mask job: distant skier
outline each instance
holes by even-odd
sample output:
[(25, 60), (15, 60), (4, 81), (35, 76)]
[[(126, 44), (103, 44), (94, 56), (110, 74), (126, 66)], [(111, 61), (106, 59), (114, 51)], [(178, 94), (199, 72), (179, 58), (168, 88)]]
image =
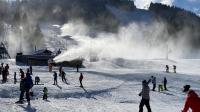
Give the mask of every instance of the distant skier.
[(164, 90), (168, 90), (167, 87), (167, 79), (168, 78), (164, 77), (164, 81), (163, 82), (164, 86)]
[(47, 87), (44, 87), (43, 92), (43, 100), (47, 100), (48, 96), (48, 91)]
[(17, 82), (17, 80), (16, 75), (17, 75), (15, 71), (14, 73), (14, 84), (18, 83)]
[(170, 66), (166, 65), (166, 72), (169, 73), (169, 67)]
[(182, 112), (188, 112), (189, 109), (193, 110), (191, 111), (194, 112), (200, 112), (200, 98), (195, 92), (195, 91), (189, 89), (190, 87), (191, 86), (187, 85), (185, 86), (184, 87), (184, 92), (188, 92), (188, 96), (185, 103), (184, 110), (183, 108)]
[(142, 90), (139, 94), (139, 96), (142, 96), (142, 99), (139, 106), (139, 112), (143, 112), (143, 106), (146, 105), (148, 112), (151, 112), (151, 109), (149, 101), (150, 101), (150, 97), (149, 92), (150, 94), (150, 89), (148, 85), (149, 84), (151, 80), (148, 81), (148, 82), (145, 80), (143, 80), (142, 83)]
[(36, 76), (35, 79), (35, 85), (38, 85), (40, 81), (40, 80), (39, 76)]
[(153, 86), (152, 92), (153, 91), (155, 91), (156, 85), (156, 77), (152, 76), (152, 80), (151, 78)]
[(30, 70), (30, 74), (33, 75), (32, 70), (32, 66), (30, 64), (29, 68)]
[(62, 81), (66, 83), (67, 83), (66, 78), (66, 74), (62, 69), (62, 75), (61, 73), (62, 79)]
[(2, 83), (5, 83), (7, 80), (7, 70), (5, 68), (2, 72)]
[(1, 75), (4, 68), (3, 65), (5, 63), (1, 63), (0, 71), (0, 75)]
[(21, 80), (25, 78), (25, 75), (23, 70), (21, 68), (20, 70), (20, 74)]
[(24, 104), (23, 103), (24, 92), (25, 94), (26, 92), (26, 98), (29, 106), (30, 104), (30, 93), (29, 95), (30, 90), (33, 86), (33, 84), (32, 77), (29, 75), (28, 75), (23, 79), (21, 80), (20, 84), (20, 88), (21, 94), (20, 92), (20, 97), (19, 101), (15, 102), (18, 103)]
[(62, 76), (62, 70), (63, 70), (61, 65), (59, 68), (59, 76)]
[(52, 72), (53, 64), (53, 59), (49, 59), (48, 62), (49, 72)]
[(79, 71), (79, 65), (77, 63), (76, 67), (78, 73)]
[(7, 78), (9, 74), (9, 65), (7, 63), (4, 69), (5, 70), (4, 73), (4, 80), (6, 83), (7, 79)]
[(176, 72), (176, 65), (173, 65), (173, 68), (175, 74)]
[(84, 74), (80, 73), (79, 82), (80, 80), (80, 87), (83, 87), (82, 83), (83, 77), (83, 75)]
[(57, 73), (55, 71), (53, 76), (54, 78), (54, 84), (52, 85), (57, 85)]

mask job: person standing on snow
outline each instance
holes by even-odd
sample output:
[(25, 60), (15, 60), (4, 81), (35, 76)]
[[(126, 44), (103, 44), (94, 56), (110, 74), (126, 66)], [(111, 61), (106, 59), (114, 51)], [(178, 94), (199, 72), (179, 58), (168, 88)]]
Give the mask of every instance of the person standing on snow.
[(152, 91), (155, 91), (156, 85), (156, 77), (152, 76), (152, 81), (153, 87)]
[(170, 66), (166, 65), (166, 72), (169, 73), (169, 67)]
[(143, 112), (143, 106), (146, 105), (148, 112), (151, 112), (151, 109), (149, 101), (150, 101), (150, 97), (149, 92), (150, 94), (150, 89), (148, 85), (149, 84), (151, 80), (148, 81), (148, 82), (145, 80), (143, 80), (142, 83), (142, 90), (139, 94), (139, 96), (142, 96), (142, 99), (139, 106), (139, 112)]
[(175, 74), (176, 72), (176, 65), (173, 65), (173, 68)]
[(55, 71), (53, 76), (54, 78), (54, 84), (52, 85), (57, 85), (57, 73)]
[(191, 111), (194, 112), (200, 112), (200, 97), (194, 92), (196, 91), (190, 90), (189, 91), (190, 86), (189, 85), (185, 85), (187, 86), (184, 86), (184, 92), (188, 92), (188, 96), (185, 103), (184, 110), (183, 108), (182, 112), (188, 112), (189, 109), (193, 110)]
[(21, 68), (20, 70), (20, 74), (21, 80), (25, 78), (25, 75), (23, 70)]
[(20, 92), (20, 97), (19, 101), (15, 102), (18, 103), (24, 104), (23, 103), (24, 92), (25, 94), (26, 92), (26, 98), (29, 106), (30, 104), (30, 93), (29, 95), (30, 90), (33, 86), (33, 81), (31, 76), (29, 75), (28, 75), (23, 79), (21, 80), (20, 84), (20, 88), (21, 94)]
[(17, 80), (16, 75), (17, 75), (15, 71), (14, 73), (14, 84), (18, 83), (17, 82)]
[(31, 64), (29, 68), (30, 70), (30, 74), (33, 75), (32, 72), (32, 67)]
[(164, 77), (164, 81), (163, 82), (164, 86), (164, 90), (168, 90), (167, 87), (167, 79), (168, 78)]
[(83, 87), (82, 83), (83, 77), (83, 75), (84, 74), (80, 73), (79, 82), (80, 80), (80, 87)]
[(66, 80), (66, 76), (65, 78), (66, 74), (63, 69), (62, 71), (62, 75), (61, 73), (62, 79), (62, 81), (66, 83), (67, 83)]

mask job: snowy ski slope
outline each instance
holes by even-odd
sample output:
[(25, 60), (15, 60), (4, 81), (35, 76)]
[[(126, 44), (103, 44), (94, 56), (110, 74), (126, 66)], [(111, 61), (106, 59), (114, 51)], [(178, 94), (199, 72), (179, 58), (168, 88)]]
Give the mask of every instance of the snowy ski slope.
[[(75, 69), (71, 68), (64, 68), (68, 78), (69, 85), (62, 82), (59, 76), (58, 82), (59, 86), (52, 85), (53, 83), (53, 73), (49, 73), (47, 70), (47, 67), (33, 67), (33, 80), (35, 76), (40, 76), (41, 82), (42, 85), (37, 85), (33, 86), (34, 96), (31, 101), (31, 106), (27, 106), (27, 104), (19, 105), (13, 103), (18, 100), (19, 96), (19, 82), (17, 84), (13, 84), (13, 75), (14, 71), (19, 71), (19, 67), (25, 69), (28, 67), (16, 66), (14, 60), (2, 60), (0, 62), (9, 63), (10, 67), (10, 73), (8, 82), (4, 84), (0, 84), (0, 112), (69, 112), (137, 112), (141, 98), (137, 95), (141, 90), (141, 81), (145, 79), (149, 79), (152, 75), (157, 77), (157, 82), (160, 83), (162, 82), (164, 76), (166, 76), (169, 82), (168, 87), (169, 91), (162, 92), (160, 93), (151, 91), (151, 100), (150, 102), (153, 112), (180, 112), (183, 107), (186, 95), (185, 93), (182, 93), (182, 87), (186, 84), (190, 84), (194, 90), (196, 90), (200, 96), (200, 76), (199, 72), (200, 64), (200, 60), (164, 60), (130, 60), (118, 59), (110, 61), (108, 60), (90, 63), (91, 62), (85, 62), (85, 68), (80, 69), (84, 75), (83, 85), (85, 86), (85, 89), (80, 88), (78, 79), (80, 74), (75, 72)], [(173, 64), (177, 65), (177, 74), (164, 72), (165, 68), (165, 64), (169, 64), (171, 68)], [(48, 88), (49, 92), (48, 97), (49, 95), (48, 101), (42, 101), (42, 91), (44, 86)], [(58, 71), (58, 67), (54, 67), (54, 71)], [(19, 72), (17, 72), (18, 78), (19, 79)], [(152, 87), (152, 84), (149, 85)]]

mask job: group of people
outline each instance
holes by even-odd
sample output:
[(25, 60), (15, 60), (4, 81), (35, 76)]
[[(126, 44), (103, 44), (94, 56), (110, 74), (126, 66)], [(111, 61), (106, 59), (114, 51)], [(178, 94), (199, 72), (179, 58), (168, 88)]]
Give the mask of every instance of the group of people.
[[(182, 111), (183, 112), (188, 112), (189, 108), (190, 110), (191, 108), (192, 112), (200, 112), (200, 98), (195, 91), (190, 89), (190, 85), (185, 85), (183, 88), (183, 92), (189, 93), (188, 94), (188, 96), (185, 102), (185, 105)], [(138, 95), (142, 97), (139, 107), (139, 112), (143, 112), (143, 108), (145, 104), (146, 107), (148, 112), (152, 112), (150, 105), (150, 90), (149, 83), (152, 82), (153, 84), (153, 89), (152, 89), (154, 92), (155, 88), (155, 84), (154, 82), (156, 81), (156, 77), (152, 76), (148, 81), (144, 80), (142, 82), (142, 91)], [(164, 83), (167, 83), (167, 80), (165, 76), (164, 81)], [(167, 88), (164, 89), (167, 90)], [(165, 85), (164, 87), (166, 87)]]
[[(158, 91), (160, 92), (165, 90), (169, 90), (167, 88), (167, 79), (165, 76), (163, 80), (161, 84), (160, 82), (158, 85)], [(155, 91), (157, 83), (156, 77), (155, 76), (151, 76), (151, 81), (153, 85), (152, 91)]]
[[(176, 65), (173, 65), (173, 72), (176, 73), (176, 69), (177, 69)], [(169, 73), (169, 65), (166, 65), (166, 72)]]

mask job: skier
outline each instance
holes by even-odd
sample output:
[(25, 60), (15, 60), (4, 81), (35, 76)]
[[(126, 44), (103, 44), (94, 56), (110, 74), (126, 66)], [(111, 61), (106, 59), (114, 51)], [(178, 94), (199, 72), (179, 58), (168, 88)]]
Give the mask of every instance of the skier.
[(44, 87), (43, 92), (43, 100), (47, 100), (48, 96), (48, 91), (47, 87)]
[(62, 66), (60, 66), (59, 69), (59, 76), (62, 76)]
[(23, 70), (21, 68), (20, 71), (21, 80), (25, 78), (25, 75)]
[(3, 63), (1, 63), (0, 71), (0, 75), (1, 75), (4, 68), (3, 65)]
[(200, 98), (195, 92), (195, 91), (189, 89), (190, 87), (191, 86), (188, 85), (184, 86), (184, 92), (188, 92), (188, 96), (185, 103), (184, 110), (183, 108), (182, 112), (188, 112), (189, 108), (193, 111), (191, 112), (200, 112)]
[(16, 72), (14, 72), (14, 84), (16, 84), (17, 83)]
[(168, 90), (167, 87), (167, 79), (168, 78), (164, 77), (164, 82), (163, 80), (164, 86), (164, 90)]
[(18, 103), (23, 104), (23, 101), (24, 93), (26, 93), (26, 98), (29, 106), (30, 104), (30, 98), (29, 94), (30, 96), (29, 92), (32, 87), (33, 87), (33, 83), (32, 78), (30, 75), (28, 75), (23, 79), (21, 80), (20, 84), (20, 88), (21, 94), (20, 92), (20, 97), (19, 101), (15, 102)]
[(169, 67), (170, 66), (166, 65), (166, 72), (169, 73)]
[(80, 73), (79, 82), (80, 80), (80, 87), (83, 87), (82, 83), (83, 77), (83, 75), (84, 74)]
[(173, 68), (175, 74), (176, 72), (176, 65), (173, 65)]
[(150, 99), (150, 94), (149, 96), (150, 90), (150, 89), (148, 85), (149, 84), (151, 80), (148, 81), (148, 82), (145, 80), (143, 80), (142, 83), (142, 90), (139, 94), (139, 96), (142, 96), (142, 99), (139, 106), (139, 112), (143, 112), (143, 106), (146, 105), (148, 112), (151, 112), (151, 108), (149, 103)]
[(54, 78), (54, 84), (52, 85), (57, 85), (57, 73), (55, 71), (53, 76)]
[(4, 71), (5, 69), (4, 74), (5, 72), (4, 76), (4, 80), (6, 83), (7, 79), (7, 78), (9, 74), (9, 66), (10, 65), (6, 64), (5, 68)]
[(62, 80), (63, 82), (67, 83), (66, 80), (65, 75), (67, 74), (63, 71), (63, 69), (61, 74), (62, 76)]
[(6, 77), (7, 73), (6, 69), (5, 68), (2, 72), (2, 83), (5, 83), (7, 80), (7, 75)]
[(31, 64), (29, 68), (30, 70), (30, 74), (33, 75), (32, 72), (32, 67)]
[(77, 71), (78, 73), (79, 71), (79, 65), (78, 64), (76, 65)]
[(38, 85), (40, 81), (40, 79), (37, 75), (35, 78), (35, 85)]
[(49, 59), (48, 62), (49, 72), (52, 72), (53, 63), (53, 59)]
[(152, 81), (153, 87), (152, 91), (155, 91), (156, 85), (156, 77), (152, 76)]

